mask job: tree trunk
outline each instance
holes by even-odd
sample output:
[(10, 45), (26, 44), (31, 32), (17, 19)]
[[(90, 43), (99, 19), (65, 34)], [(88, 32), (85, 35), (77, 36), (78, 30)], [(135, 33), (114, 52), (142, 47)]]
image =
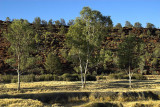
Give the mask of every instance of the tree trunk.
[(20, 55), (18, 53), (18, 67), (17, 71), (18, 75), (18, 86), (17, 91), (21, 90), (20, 89)]
[(81, 67), (81, 78), (82, 88), (84, 88), (84, 84), (83, 77), (83, 72)]
[(85, 88), (86, 82), (86, 74), (84, 72), (84, 81), (83, 88)]
[(129, 86), (131, 89), (131, 74), (130, 65), (129, 68)]
[(20, 72), (18, 71), (17, 70), (18, 74), (18, 86), (17, 91), (21, 90), (20, 89)]
[(81, 63), (81, 59), (79, 57), (80, 63), (80, 65), (81, 77), (82, 88), (84, 88), (84, 84), (83, 77), (83, 71)]
[(84, 79), (84, 87), (85, 89), (86, 81), (86, 77), (88, 65), (88, 58), (87, 60), (85, 68)]
[(129, 77), (129, 87), (132, 88), (131, 85), (131, 74)]
[(79, 59), (80, 65), (79, 65), (81, 73), (81, 78), (82, 88), (84, 88), (84, 87), (83, 74), (82, 63), (80, 55), (80, 50), (79, 53)]

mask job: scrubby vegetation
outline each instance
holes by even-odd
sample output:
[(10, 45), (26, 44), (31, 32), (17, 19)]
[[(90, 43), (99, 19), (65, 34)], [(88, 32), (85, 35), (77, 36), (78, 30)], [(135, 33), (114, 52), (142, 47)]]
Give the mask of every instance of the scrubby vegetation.
[[(110, 74), (108, 77), (108, 78), (113, 79), (129, 79), (128, 75), (126, 73), (120, 72), (122, 73)], [(132, 79), (141, 80), (146, 80), (146, 77), (144, 75), (140, 74), (133, 74)]]
[[(29, 75), (21, 75), (21, 82), (34, 82), (38, 81), (36, 82), (41, 81), (80, 81), (80, 75), (76, 74), (72, 74), (66, 73), (64, 74), (59, 76), (57, 75), (48, 74), (38, 75), (31, 74)], [(0, 75), (1, 81), (1, 82), (6, 83), (17, 83), (18, 79), (17, 81), (17, 76), (15, 75)], [(96, 76), (90, 75), (89, 74), (86, 76), (86, 80), (89, 81), (96, 81)]]

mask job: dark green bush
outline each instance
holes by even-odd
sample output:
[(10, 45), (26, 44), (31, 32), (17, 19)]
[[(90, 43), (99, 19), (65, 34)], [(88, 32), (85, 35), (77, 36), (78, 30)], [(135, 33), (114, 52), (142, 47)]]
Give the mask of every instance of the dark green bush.
[(43, 74), (41, 75), (35, 75), (35, 80), (33, 81), (50, 81), (54, 80), (58, 81), (59, 79), (60, 78), (56, 75), (48, 74)]
[(152, 75), (159, 75), (159, 72), (155, 71), (152, 71)]
[[(27, 82), (42, 81), (54, 81), (52, 80), (59, 81), (80, 81), (81, 79), (81, 75), (79, 74), (72, 74), (66, 73), (61, 76), (54, 75), (50, 74), (36, 75), (32, 74), (26, 75), (21, 75), (20, 77), (20, 81), (23, 82)], [(16, 83), (18, 79), (17, 75), (0, 75), (0, 79), (2, 82), (6, 82), (8, 83), (13, 82), (11, 83)], [(86, 80), (89, 81), (96, 81), (96, 76), (92, 75), (88, 75), (90, 74), (86, 75)]]
[(44, 79), (46, 79), (43, 81), (50, 81), (54, 79), (52, 74), (46, 74)]
[(122, 78), (123, 79), (129, 79), (129, 76), (125, 74), (124, 74)]
[(131, 78), (138, 80), (146, 80), (146, 77), (144, 75), (140, 74), (133, 74), (133, 77)]
[(40, 75), (35, 75), (35, 81), (40, 81)]
[[(49, 81), (56, 80), (56, 81), (60, 80), (59, 77), (60, 76), (55, 75), (55, 76), (51, 74), (47, 74), (39, 75), (30, 74), (28, 75), (21, 75), (20, 77), (20, 81), (23, 82), (27, 82), (42, 81)], [(2, 82), (11, 83), (9, 82), (13, 83), (16, 83), (18, 79), (17, 75), (0, 75), (0, 81)], [(76, 78), (76, 76), (73, 76), (73, 78)], [(71, 80), (73, 80), (72, 77)], [(63, 80), (62, 78), (61, 80)]]
[(80, 80), (79, 75), (80, 74), (72, 74), (72, 79), (74, 79), (74, 81), (79, 81)]
[(118, 73), (114, 73), (109, 75), (109, 78), (112, 79), (126, 79), (126, 77), (124, 73), (122, 72)]
[(17, 76), (13, 76), (12, 80), (11, 78), (11, 83), (16, 83), (18, 81)]
[(60, 79), (60, 80), (67, 81), (79, 81), (80, 79), (78, 74), (72, 74), (66, 73), (62, 75)]
[(60, 81), (64, 81), (62, 76), (58, 76), (58, 80)]
[[(123, 73), (118, 73), (114, 74), (110, 74), (109, 77), (111, 79), (128, 79), (129, 78), (127, 74)], [(133, 74), (132, 79), (143, 80), (145, 80), (147, 78), (141, 74)]]
[[(81, 75), (79, 74), (72, 74), (67, 73), (63, 74), (60, 78), (60, 80), (67, 81), (80, 81), (81, 79)], [(92, 75), (88, 75), (90, 74), (86, 75), (86, 80), (89, 81), (96, 81), (96, 76)]]
[(31, 82), (35, 81), (35, 76), (36, 75), (33, 74), (29, 75), (29, 77)]
[(89, 81), (96, 81), (96, 76), (92, 75), (88, 75), (90, 74), (86, 75), (86, 80)]
[(56, 74), (55, 76), (51, 74), (43, 74), (41, 75), (36, 75), (35, 77), (35, 81), (50, 81), (54, 80), (55, 77), (57, 81), (58, 79), (57, 80), (58, 76)]
[(1, 75), (2, 82), (10, 83), (12, 78), (14, 77), (11, 75)]
[(35, 81), (35, 75), (33, 74), (29, 74), (31, 75), (24, 75), (20, 76), (21, 83), (22, 82), (31, 82)]
[(63, 80), (63, 81), (67, 81), (69, 77), (70, 79), (71, 75), (72, 74), (66, 73), (65, 73), (61, 76)]
[(59, 81), (59, 76), (55, 75), (53, 75), (53, 80), (55, 81)]
[(96, 76), (97, 80), (106, 80), (107, 79), (106, 76), (100, 75), (101, 76)]
[[(45, 81), (45, 75), (43, 74), (39, 76), (39, 81)], [(38, 79), (38, 78), (37, 77), (37, 79)]]
[(109, 74), (108, 78), (111, 79), (117, 79), (117, 75), (115, 74)]

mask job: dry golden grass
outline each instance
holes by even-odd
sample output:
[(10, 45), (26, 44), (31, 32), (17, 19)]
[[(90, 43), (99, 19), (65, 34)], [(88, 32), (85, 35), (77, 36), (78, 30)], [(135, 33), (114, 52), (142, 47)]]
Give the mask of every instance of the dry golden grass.
[[(131, 89), (128, 88), (128, 81), (126, 80), (109, 80), (107, 81), (98, 81), (90, 82), (92, 81), (87, 82), (86, 88), (84, 89), (81, 88), (81, 82), (79, 81), (74, 82), (60, 81), (53, 81), (35, 82), (25, 83), (23, 82), (21, 83), (22, 93), (41, 93), (58, 92), (81, 92), (79, 91), (88, 92), (105, 92), (107, 91), (118, 92), (116, 91), (120, 92), (137, 91), (155, 91), (160, 90), (160, 80), (148, 80), (136, 81), (134, 80), (132, 84), (133, 88)], [(0, 94), (15, 94), (20, 93), (16, 90), (17, 88), (17, 83), (3, 84), (2, 82), (0, 85)]]
[(0, 107), (43, 107), (43, 103), (40, 102), (40, 101), (29, 99), (0, 99)]
[(152, 101), (142, 101), (130, 102), (126, 102), (122, 103), (124, 107), (133, 107), (137, 104), (141, 104), (148, 105), (147, 107), (160, 107), (160, 101), (154, 101), (150, 100)]
[[(110, 103), (119, 105), (122, 104), (123, 106), (124, 107), (160, 107), (160, 101), (142, 101), (130, 102), (126, 102), (114, 101), (110, 101)], [(87, 107), (92, 104), (95, 103), (105, 103), (107, 102), (99, 101), (93, 101), (95, 102), (91, 102), (83, 104), (79, 106), (72, 106), (75, 107)], [(135, 106), (136, 104), (139, 105), (137, 104), (141, 105), (142, 104), (146, 106)]]
[[(160, 89), (160, 80), (145, 80), (139, 81), (133, 80), (132, 83), (133, 88), (131, 89), (128, 88), (128, 80), (113, 80), (109, 79), (111, 80), (104, 80), (96, 81), (90, 82), (92, 81), (87, 82), (86, 87), (87, 88), (83, 89), (81, 87), (81, 82), (79, 81), (72, 82), (62, 81), (54, 81), (34, 82), (27, 82), (29, 83), (22, 82), (21, 85), (22, 90), (19, 93), (17, 90), (17, 83), (12, 83), (6, 84), (0, 83), (0, 95), (8, 94), (8, 95), (27, 94), (35, 94), (46, 93), (50, 93), (59, 92), (57, 93), (66, 92), (135, 92), (150, 91), (154, 92), (155, 91), (159, 91)], [(21, 103), (19, 102), (23, 102), (28, 106), (32, 106), (29, 104), (34, 103), (36, 107), (36, 104), (42, 105), (40, 104), (44, 104), (41, 102), (36, 100), (26, 99), (27, 100), (21, 99), (0, 99), (0, 104), (11, 104), (6, 106), (12, 106), (10, 107), (17, 105), (17, 106), (21, 106)], [(118, 103), (122, 102), (125, 107), (131, 107), (131, 105), (135, 105), (134, 104), (143, 102), (145, 104), (151, 104), (152, 103), (157, 104), (160, 103), (160, 101), (147, 101), (125, 102), (125, 100), (123, 99), (119, 99), (119, 102), (113, 101), (112, 100), (110, 97), (107, 97), (103, 98), (99, 98), (98, 101), (101, 102), (114, 102)], [(88, 100), (91, 101), (91, 99), (96, 102), (97, 99), (91, 98), (93, 96), (90, 96), (89, 99), (86, 97), (80, 99), (77, 97), (73, 98), (69, 98), (69, 101), (78, 102), (79, 100), (84, 101), (84, 102)], [(158, 105), (155, 105), (155, 106), (156, 107)]]

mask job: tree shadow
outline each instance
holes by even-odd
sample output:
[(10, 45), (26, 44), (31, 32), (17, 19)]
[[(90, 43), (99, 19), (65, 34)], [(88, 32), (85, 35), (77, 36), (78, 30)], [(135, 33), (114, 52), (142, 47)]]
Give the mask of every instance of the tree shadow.
[[(81, 99), (85, 97), (86, 99), (89, 98), (90, 92), (54, 92), (52, 93), (44, 93), (28, 94), (24, 94), (10, 95), (6, 94), (2, 95), (0, 95), (0, 99), (10, 98), (14, 98), (29, 99), (38, 100), (44, 103), (50, 104), (59, 103), (65, 104), (71, 101), (74, 102), (74, 98), (75, 100), (76, 98), (75, 102), (76, 101), (78, 100), (76, 99)], [(81, 102), (85, 102), (80, 100), (79, 100)], [(87, 99), (86, 101), (88, 101)]]

